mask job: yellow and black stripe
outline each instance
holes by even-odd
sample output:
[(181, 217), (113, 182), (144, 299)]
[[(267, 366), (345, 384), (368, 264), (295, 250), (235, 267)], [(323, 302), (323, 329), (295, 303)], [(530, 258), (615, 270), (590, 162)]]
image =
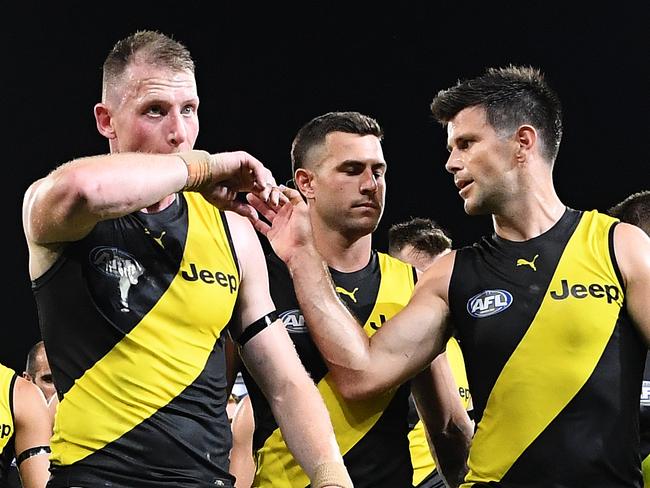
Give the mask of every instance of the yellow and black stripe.
[(13, 392), (16, 379), (16, 373), (11, 369), (0, 363), (0, 486), (4, 486), (8, 479), (10, 466), (15, 456), (15, 432), (13, 402)]
[(239, 271), (225, 216), (196, 193), (180, 194), (174, 205), (157, 214), (134, 213), (126, 217), (99, 223), (87, 238), (70, 246), (59, 263), (33, 285), (44, 337), (60, 400), (52, 443), (53, 487), (59, 483), (89, 483), (99, 479), (112, 482), (114, 486), (154, 486), (162, 481), (176, 480), (180, 483), (198, 480), (209, 483), (231, 478), (227, 471), (231, 435), (225, 413), (225, 365), (220, 335), (230, 321), (239, 288)]
[(622, 487), (641, 486), (638, 450), (638, 395), (645, 350), (625, 311), (623, 285), (613, 252), (612, 237), (615, 220), (596, 211), (582, 213), (568, 209), (562, 219), (545, 234), (529, 241), (519, 243), (506, 241), (494, 236), (457, 253), (449, 291), (452, 316), (465, 358), (473, 400), (477, 427), (470, 453), (469, 470), (464, 488), (496, 482), (501, 486), (553, 487), (558, 486)]
[[(356, 488), (373, 487), (411, 488), (413, 474), (408, 447), (408, 428), (407, 419), (409, 384), (404, 385), (398, 389), (366, 401), (346, 402), (338, 393), (316, 348), (310, 338), (299, 310), (292, 283), (286, 268), (276, 256), (270, 256), (268, 260), (272, 295), (278, 311), (288, 329), (303, 363), (315, 381), (329, 411), (336, 436), (346, 465)], [(373, 253), (368, 266), (355, 273), (342, 273), (332, 269), (332, 276), (342, 299), (363, 325), (366, 332), (370, 336), (408, 302), (414, 287), (416, 276), (411, 266), (382, 253)], [(246, 384), (253, 403), (256, 425), (254, 439), (257, 467), (254, 485), (261, 488), (308, 487), (309, 480), (289, 451), (263, 395), (246, 372)]]

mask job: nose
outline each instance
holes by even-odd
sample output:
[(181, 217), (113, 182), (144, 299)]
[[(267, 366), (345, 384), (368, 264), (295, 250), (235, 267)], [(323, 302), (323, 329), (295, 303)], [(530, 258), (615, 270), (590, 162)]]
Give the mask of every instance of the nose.
[(376, 192), (378, 188), (378, 184), (377, 179), (372, 169), (368, 169), (363, 172), (360, 188), (361, 193), (372, 192), (372, 193)]
[(181, 145), (186, 141), (187, 137), (187, 133), (184, 119), (181, 115), (174, 113), (169, 113), (167, 121), (168, 122), (167, 129), (167, 140), (170, 145), (177, 147)]
[(463, 164), (461, 159), (453, 149), (445, 164), (445, 168), (449, 173), (454, 174), (463, 168)]

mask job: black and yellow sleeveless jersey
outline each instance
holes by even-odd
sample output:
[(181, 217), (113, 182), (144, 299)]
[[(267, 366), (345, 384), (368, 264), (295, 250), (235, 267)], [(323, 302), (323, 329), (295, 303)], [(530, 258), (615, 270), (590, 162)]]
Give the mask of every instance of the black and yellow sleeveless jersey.
[(16, 373), (11, 369), (0, 363), (0, 486), (4, 486), (8, 481), (9, 470), (11, 463), (15, 456), (15, 432), (13, 408), (13, 392), (16, 379)]
[[(408, 383), (389, 393), (364, 401), (346, 402), (337, 391), (320, 354), (310, 337), (297, 301), (287, 267), (272, 253), (268, 258), (271, 295), (303, 363), (320, 390), (330, 415), (338, 443), (355, 488), (411, 488), (413, 472), (409, 453), (407, 416), (410, 387)], [(407, 303), (412, 293), (416, 279), (414, 268), (385, 254), (373, 252), (368, 265), (358, 272), (344, 273), (330, 269), (338, 294), (370, 335)], [(257, 467), (254, 486), (262, 488), (308, 487), (309, 480), (288, 450), (271, 411), (263, 395), (248, 373), (244, 371), (245, 381), (251, 398), (255, 419), (255, 429), (253, 443)]]
[(463, 353), (473, 400), (476, 429), (469, 456), (469, 470), (464, 487), (481, 486), (559, 488), (570, 487), (610, 488), (642, 486), (639, 450), (639, 396), (646, 348), (624, 309), (625, 291), (614, 253), (613, 232), (616, 220), (595, 211), (580, 212), (568, 208), (561, 219), (544, 234), (524, 242), (511, 242), (494, 235), (457, 252), (451, 279), (449, 295), (452, 318)]
[(86, 239), (70, 244), (55, 265), (33, 284), (41, 328), (60, 401), (51, 445), (53, 478), (48, 488), (76, 485), (153, 488), (173, 483), (178, 487), (229, 486), (234, 478), (228, 473), (231, 434), (225, 410), (225, 359), (221, 335), (231, 318), (239, 289), (239, 270), (225, 215), (195, 193), (182, 193), (167, 209), (151, 215), (140, 212), (98, 223)]

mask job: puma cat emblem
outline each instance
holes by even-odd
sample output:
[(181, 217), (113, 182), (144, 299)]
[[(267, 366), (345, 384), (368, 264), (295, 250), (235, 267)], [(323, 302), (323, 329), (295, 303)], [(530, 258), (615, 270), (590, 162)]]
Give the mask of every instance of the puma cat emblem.
[(351, 292), (341, 287), (337, 286), (336, 286), (335, 290), (337, 291), (335, 292), (341, 293), (348, 296), (352, 299), (354, 303), (358, 303), (357, 302), (355, 295), (359, 288), (357, 287)]
[(527, 259), (519, 258), (517, 261), (516, 266), (521, 266), (523, 265), (528, 266), (535, 271), (537, 271), (536, 267), (535, 262), (539, 255), (537, 253), (531, 261), (525, 260)]

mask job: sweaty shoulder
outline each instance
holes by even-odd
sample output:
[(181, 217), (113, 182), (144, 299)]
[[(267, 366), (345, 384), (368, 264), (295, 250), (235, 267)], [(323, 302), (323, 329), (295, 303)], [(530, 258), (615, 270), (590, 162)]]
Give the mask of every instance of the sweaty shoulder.
[(14, 389), (14, 405), (16, 413), (16, 420), (20, 423), (24, 423), (33, 421), (33, 414), (45, 419), (49, 418), (47, 407), (47, 402), (41, 390), (33, 383), (21, 377), (17, 377)]
[(59, 257), (64, 246), (61, 242), (46, 243), (41, 243), (41, 226), (34, 224), (44, 219), (38, 219), (35, 215), (34, 204), (37, 189), (42, 183), (44, 179), (40, 179), (30, 185), (24, 196), (22, 212), (23, 216), (23, 229), (30, 255), (29, 264), (29, 273), (32, 280), (36, 279), (45, 273)]
[(228, 222), (228, 224), (233, 234), (232, 237), (234, 239), (240, 235), (247, 235), (250, 233), (255, 234), (254, 228), (248, 219), (240, 215), (235, 212), (229, 211), (225, 211), (224, 213)]

